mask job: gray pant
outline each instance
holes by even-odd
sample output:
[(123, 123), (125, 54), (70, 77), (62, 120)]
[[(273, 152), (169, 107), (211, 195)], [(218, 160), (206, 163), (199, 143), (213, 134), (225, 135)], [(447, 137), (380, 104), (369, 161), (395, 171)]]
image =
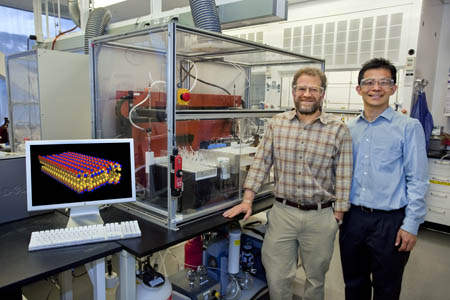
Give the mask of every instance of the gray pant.
[(325, 275), (329, 268), (334, 246), (334, 242), (338, 228), (331, 208), (316, 210), (304, 211), (276, 202), (269, 213), (268, 219), (269, 223), (265, 236), (262, 248), (262, 259), (266, 272), (271, 300), (292, 300), (292, 286), (297, 270), (298, 252), (300, 255), (306, 278), (303, 300), (324, 300), (324, 289)]

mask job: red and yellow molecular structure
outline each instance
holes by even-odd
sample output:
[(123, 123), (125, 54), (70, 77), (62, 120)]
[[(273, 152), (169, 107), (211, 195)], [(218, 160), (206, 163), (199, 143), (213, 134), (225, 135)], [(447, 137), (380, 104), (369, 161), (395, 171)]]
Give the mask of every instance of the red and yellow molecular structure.
[(122, 167), (119, 163), (100, 158), (72, 152), (64, 152), (64, 153), (45, 156), (38, 156), (39, 161), (41, 164), (41, 171), (58, 181), (79, 194), (86, 192), (91, 192), (107, 184), (119, 184), (121, 176), (120, 172)]

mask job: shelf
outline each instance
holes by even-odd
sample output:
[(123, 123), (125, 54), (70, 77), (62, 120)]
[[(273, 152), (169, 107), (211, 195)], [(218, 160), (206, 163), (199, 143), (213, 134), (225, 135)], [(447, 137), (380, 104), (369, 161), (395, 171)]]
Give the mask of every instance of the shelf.
[(284, 112), (284, 110), (251, 110), (238, 109), (234, 110), (176, 110), (176, 120), (189, 120), (196, 119), (200, 120), (209, 119), (219, 119), (242, 118), (269, 118), (277, 114)]

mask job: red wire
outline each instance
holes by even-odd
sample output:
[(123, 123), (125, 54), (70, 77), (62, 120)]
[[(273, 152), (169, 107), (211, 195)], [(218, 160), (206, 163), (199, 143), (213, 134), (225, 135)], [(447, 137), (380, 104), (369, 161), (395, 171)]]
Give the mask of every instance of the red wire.
[(59, 33), (54, 39), (52, 43), (52, 46), (51, 50), (54, 50), (55, 43), (58, 38), (63, 35), (76, 29), (78, 27), (77, 25), (72, 28), (66, 31)]

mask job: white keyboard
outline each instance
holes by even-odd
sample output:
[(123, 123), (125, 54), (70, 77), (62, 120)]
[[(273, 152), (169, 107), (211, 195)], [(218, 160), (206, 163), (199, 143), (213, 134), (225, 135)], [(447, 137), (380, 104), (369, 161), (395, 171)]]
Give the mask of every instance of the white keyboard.
[(78, 245), (123, 239), (132, 238), (141, 236), (141, 232), (137, 221), (127, 221), (125, 222), (82, 226), (49, 230), (34, 232), (32, 232), (31, 238), (28, 249), (30, 251), (71, 246)]

